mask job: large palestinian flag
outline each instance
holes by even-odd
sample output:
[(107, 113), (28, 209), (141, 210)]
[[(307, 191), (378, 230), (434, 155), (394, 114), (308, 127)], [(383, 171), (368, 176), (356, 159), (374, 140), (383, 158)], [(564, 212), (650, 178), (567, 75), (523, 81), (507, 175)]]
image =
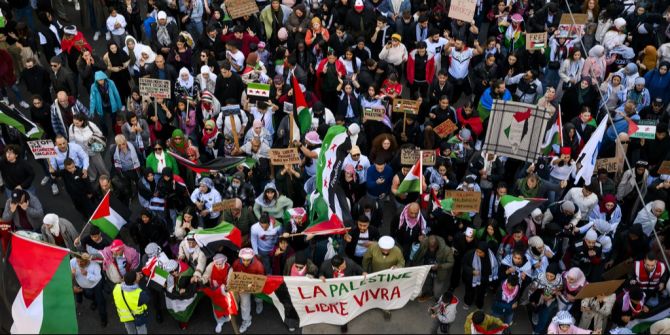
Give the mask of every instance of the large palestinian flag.
[(14, 234), (11, 239), (6, 258), (0, 263), (0, 331), (6, 333), (35, 334), (78, 333), (78, 328), (72, 284), (72, 277), (69, 262), (69, 250), (19, 236)]
[(113, 239), (117, 236), (122, 227), (128, 222), (124, 219), (130, 217), (130, 212), (128, 208), (116, 199), (110, 196), (110, 192), (108, 191), (103, 198), (97, 209), (93, 214), (90, 221), (94, 225), (98, 227), (104, 233), (108, 236)]
[[(179, 289), (175, 286), (172, 292), (166, 292), (165, 299), (166, 308), (174, 319), (179, 322), (188, 322), (196, 309), (198, 303), (204, 294), (198, 291), (193, 291), (187, 290), (186, 294), (180, 294), (175, 291)], [(179, 279), (185, 278), (189, 280), (193, 276), (194, 272), (193, 268), (182, 262), (179, 262)]]
[(5, 124), (16, 129), (25, 136), (30, 139), (40, 139), (43, 134), (43, 130), (41, 129), (33, 122), (26, 117), (19, 111), (15, 108), (10, 107), (4, 103), (0, 103), (0, 124)]
[(198, 164), (191, 161), (175, 153), (168, 151), (168, 153), (174, 157), (178, 163), (197, 173), (208, 173), (217, 172), (228, 169), (246, 161), (244, 157), (218, 157), (210, 161), (210, 162)]
[(417, 162), (413, 166), (410, 171), (405, 177), (398, 187), (397, 193), (408, 193), (412, 192), (421, 193), (422, 189), (422, 159), (420, 156)]
[(563, 145), (562, 130), (562, 122), (560, 109), (559, 107), (559, 111), (555, 113), (550, 121), (551, 125), (549, 129), (546, 131), (544, 140), (541, 146), (543, 155), (547, 156), (553, 151), (555, 155), (559, 153), (560, 149)]
[(327, 205), (328, 213), (322, 213), (321, 217), (331, 218), (331, 214), (335, 214), (346, 226), (350, 226), (354, 223), (351, 215), (350, 206), (342, 188), (339, 182), (339, 178), (343, 169), (343, 162), (351, 147), (350, 139), (347, 133), (347, 129), (342, 126), (332, 126), (329, 129), (322, 144), (317, 163), (316, 188), (315, 192), (317, 196), (321, 196), (323, 200)]
[(214, 227), (206, 229), (199, 229), (194, 232), (194, 237), (197, 243), (209, 258), (213, 257), (216, 253), (221, 252), (226, 249), (236, 253), (242, 245), (242, 238), (241, 231), (232, 224), (222, 221), (220, 224)]
[(653, 308), (647, 313), (642, 314), (637, 318), (629, 322), (625, 327), (629, 329), (635, 334), (648, 333), (650, 327), (656, 322), (662, 319), (670, 318), (670, 301), (664, 301), (657, 306)]
[(505, 212), (505, 218), (507, 219), (507, 223), (506, 227), (510, 228), (521, 222), (530, 215), (532, 211), (542, 205), (542, 203), (547, 199), (526, 199), (508, 195), (503, 195), (500, 200)]

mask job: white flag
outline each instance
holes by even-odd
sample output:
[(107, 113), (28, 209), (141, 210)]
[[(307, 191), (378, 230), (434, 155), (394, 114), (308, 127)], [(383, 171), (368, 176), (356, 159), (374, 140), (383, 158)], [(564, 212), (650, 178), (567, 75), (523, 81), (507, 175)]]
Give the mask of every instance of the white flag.
[(584, 179), (586, 185), (590, 185), (592, 175), (595, 168), (597, 159), (607, 125), (608, 118), (606, 116), (600, 123), (597, 128), (581, 151), (576, 162), (581, 163), (581, 167), (577, 172), (575, 178), (575, 183), (578, 183), (580, 178)]

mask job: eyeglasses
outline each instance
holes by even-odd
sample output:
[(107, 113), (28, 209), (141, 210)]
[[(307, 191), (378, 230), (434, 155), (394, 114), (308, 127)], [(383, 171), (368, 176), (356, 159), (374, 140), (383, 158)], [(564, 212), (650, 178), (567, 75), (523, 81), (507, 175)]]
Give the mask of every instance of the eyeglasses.
[(163, 149), (159, 147), (158, 148), (154, 148), (154, 151), (162, 151)]
[(205, 128), (205, 131), (207, 132), (211, 132), (214, 130), (211, 128)]

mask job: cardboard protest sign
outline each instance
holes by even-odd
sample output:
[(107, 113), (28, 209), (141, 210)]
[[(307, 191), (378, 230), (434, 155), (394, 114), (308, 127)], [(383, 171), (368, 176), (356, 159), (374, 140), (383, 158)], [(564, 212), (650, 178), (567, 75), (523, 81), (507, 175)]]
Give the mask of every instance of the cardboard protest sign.
[(481, 192), (452, 191), (445, 191), (445, 199), (451, 198), (454, 200), (453, 205), (452, 211), (457, 212), (479, 212), (481, 201)]
[(542, 154), (542, 143), (548, 130), (547, 124), (551, 118), (544, 107), (512, 101), (494, 100), (483, 146), (481, 150), (485, 152), (516, 159), (531, 163), (535, 162)]
[(408, 113), (416, 115), (419, 114), (420, 104), (417, 100), (401, 99), (393, 99), (393, 112), (402, 113)]
[(238, 293), (261, 293), (264, 286), (267, 278), (266, 276), (243, 273), (244, 272), (232, 272), (228, 279), (227, 290)]
[(235, 207), (236, 199), (234, 198), (232, 199), (226, 199), (220, 202), (216, 203), (212, 205), (212, 211), (215, 212), (220, 212), (225, 210), (234, 208)]
[(284, 102), (283, 106), (283, 110), (285, 113), (290, 114), (293, 112), (294, 108), (293, 103), (288, 102)]
[(614, 280), (599, 282), (589, 283), (584, 287), (580, 291), (575, 298), (575, 300), (578, 300), (591, 297), (595, 297), (599, 295), (609, 295), (615, 292), (621, 285), (625, 281), (622, 279), (618, 280)]
[(297, 148), (285, 148), (281, 149), (269, 149), (271, 164), (274, 165), (299, 164), (301, 161)]
[(617, 172), (618, 167), (619, 163), (617, 158), (615, 157), (610, 157), (612, 158), (607, 158), (597, 159), (596, 163), (596, 167), (594, 170), (594, 174), (597, 174), (598, 170), (602, 168), (606, 169), (608, 173), (612, 173)]
[(607, 271), (602, 275), (603, 279), (608, 280), (614, 280), (624, 278), (626, 278), (628, 274), (634, 272), (634, 268), (632, 265), (634, 261), (630, 258), (614, 266)]
[(658, 174), (670, 174), (670, 161), (663, 161), (660, 166), (658, 170)]
[(638, 138), (643, 139), (654, 140), (655, 138), (657, 120), (639, 120), (637, 123), (637, 131), (630, 136), (632, 138)]
[(343, 325), (365, 312), (372, 309), (394, 310), (402, 308), (411, 300), (415, 299), (421, 292), (423, 284), (430, 269), (429, 265), (423, 266), (386, 270), (361, 276), (355, 276), (327, 279), (324, 283), (320, 280), (298, 276), (285, 276), (284, 279), (291, 301), (300, 321), (300, 328), (308, 325), (322, 323), (337, 325)]
[(402, 148), (400, 157), (401, 159), (401, 165), (412, 165), (416, 163), (419, 157), (419, 151), (413, 148)]
[(363, 122), (370, 120), (377, 121), (383, 121), (385, 113), (385, 109), (376, 109), (366, 108), (364, 109), (363, 110), (362, 116), (363, 118)]
[(459, 20), (467, 22), (472, 23), (474, 22), (474, 18), (477, 2), (476, 0), (461, 0), (457, 1), (451, 1), (450, 8), (449, 7), (448, 17)]
[(585, 27), (586, 23), (588, 20), (588, 14), (579, 14), (575, 13), (571, 15), (566, 15), (562, 16), (558, 27), (557, 36), (565, 38), (572, 38), (584, 35)]
[(436, 161), (436, 152), (433, 150), (421, 150), (422, 164), (424, 166), (431, 166), (435, 165)]
[(50, 139), (29, 141), (27, 141), (28, 146), (29, 144), (30, 149), (33, 154), (35, 159), (46, 159), (54, 157), (57, 155), (55, 147), (53, 143)]
[(433, 131), (441, 138), (445, 138), (458, 129), (457, 125), (450, 119), (448, 119), (445, 121), (433, 128)]
[(146, 78), (139, 78), (139, 90), (141, 96), (148, 96), (156, 98), (171, 99), (171, 84), (170, 80), (166, 80)]
[(547, 45), (547, 32), (543, 32), (539, 33), (526, 33), (526, 49), (529, 50), (535, 50), (544, 49)]
[(236, 19), (245, 16), (254, 14), (260, 12), (255, 0), (225, 0), (225, 6), (227, 11), (229, 15), (232, 19)]
[(239, 115), (241, 111), (239, 105), (232, 105), (228, 106), (222, 106), (220, 110), (223, 117), (238, 115)]

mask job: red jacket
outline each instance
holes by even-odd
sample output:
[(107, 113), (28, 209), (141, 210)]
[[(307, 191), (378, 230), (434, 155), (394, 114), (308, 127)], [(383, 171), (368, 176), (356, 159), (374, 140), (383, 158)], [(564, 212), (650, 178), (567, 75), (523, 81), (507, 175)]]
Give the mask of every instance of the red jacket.
[[(425, 78), (428, 84), (432, 83), (435, 73), (436, 67), (435, 62), (435, 58), (433, 54), (427, 51), (427, 58), (425, 72)], [(417, 51), (416, 49), (409, 53), (409, 57), (408, 57), (406, 69), (407, 73), (407, 80), (410, 84), (414, 84), (415, 64), (415, 55)]]
[(657, 266), (652, 273), (647, 273), (647, 272), (644, 266), (644, 261), (635, 261), (635, 274), (638, 287), (643, 290), (656, 290), (661, 282), (661, 280), (666, 270), (665, 264), (661, 262), (657, 262)]
[(242, 272), (250, 274), (265, 275), (264, 267), (260, 259), (255, 255), (248, 267), (244, 266), (241, 259), (237, 259), (233, 264), (233, 272)]
[[(251, 36), (248, 32), (244, 32), (243, 37), (240, 41), (241, 43), (241, 47), (240, 51), (247, 57), (250, 52), (249, 47), (250, 43), (258, 44), (260, 41), (257, 36)], [(228, 42), (236, 39), (234, 33), (230, 32), (225, 35), (221, 34), (221, 40), (224, 42)]]

